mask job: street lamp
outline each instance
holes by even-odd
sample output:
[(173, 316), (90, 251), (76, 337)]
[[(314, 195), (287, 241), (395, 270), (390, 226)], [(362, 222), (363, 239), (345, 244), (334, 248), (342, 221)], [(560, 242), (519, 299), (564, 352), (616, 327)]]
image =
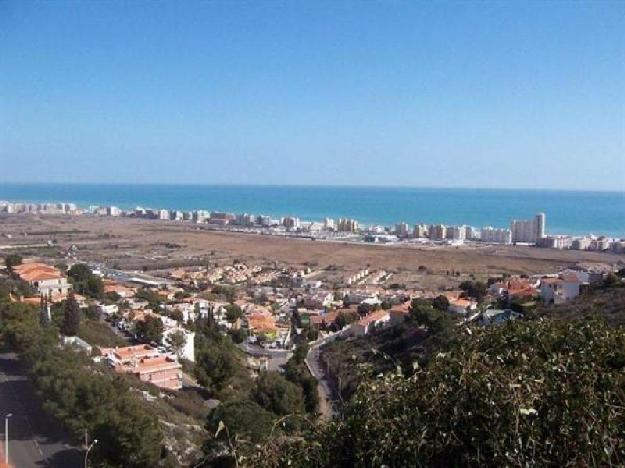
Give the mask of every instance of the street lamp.
[(8, 413), (5, 417), (5, 463), (8, 467), (9, 461), (9, 446), (8, 423), (9, 419), (12, 415), (12, 413)]
[(88, 467), (88, 455), (90, 451), (98, 442), (97, 438), (96, 440), (95, 438), (92, 443), (87, 447), (85, 455), (84, 466), (86, 468)]

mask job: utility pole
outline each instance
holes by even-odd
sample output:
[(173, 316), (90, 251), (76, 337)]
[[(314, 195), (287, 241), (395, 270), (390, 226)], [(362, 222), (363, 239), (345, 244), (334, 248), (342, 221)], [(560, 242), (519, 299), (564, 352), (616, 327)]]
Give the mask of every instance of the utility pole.
[(8, 467), (9, 461), (9, 438), (8, 425), (9, 419), (12, 415), (12, 413), (8, 413), (5, 417), (5, 463)]
[(94, 439), (92, 443), (90, 445), (86, 445), (88, 444), (88, 438), (87, 431), (85, 431), (85, 446), (86, 448), (84, 462), (84, 468), (88, 468), (88, 457), (89, 453), (94, 446), (98, 443), (98, 439)]

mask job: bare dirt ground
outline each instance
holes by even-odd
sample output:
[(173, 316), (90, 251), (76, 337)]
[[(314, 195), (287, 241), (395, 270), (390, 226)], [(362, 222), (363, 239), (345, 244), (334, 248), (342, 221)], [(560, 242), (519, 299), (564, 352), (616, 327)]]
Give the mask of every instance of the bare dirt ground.
[(72, 245), (76, 246), (75, 255), (81, 260), (99, 261), (125, 268), (155, 268), (166, 265), (232, 261), (236, 258), (262, 263), (295, 266), (309, 264), (323, 268), (331, 266), (346, 272), (355, 271), (366, 266), (395, 272), (396, 278), (408, 277), (422, 266), (436, 274), (452, 271), (470, 274), (526, 273), (530, 274), (554, 272), (564, 267), (582, 262), (593, 263), (625, 264), (625, 256), (606, 253), (567, 251), (516, 246), (440, 247), (399, 245), (391, 246), (339, 243), (286, 238), (275, 236), (210, 231), (191, 224), (141, 219), (79, 216), (3, 215), (0, 220), (0, 253), (6, 252), (8, 246), (21, 245), (20, 251), (26, 254), (62, 258)]

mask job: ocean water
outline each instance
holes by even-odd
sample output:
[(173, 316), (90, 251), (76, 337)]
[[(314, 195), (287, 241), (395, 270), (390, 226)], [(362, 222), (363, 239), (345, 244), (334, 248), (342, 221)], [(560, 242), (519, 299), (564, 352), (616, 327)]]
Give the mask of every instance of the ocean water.
[(546, 231), (550, 234), (601, 234), (625, 238), (625, 192), (593, 192), (526, 190), (419, 188), (302, 186), (171, 185), (36, 184), (14, 184), (0, 183), (0, 200), (32, 202), (73, 202), (82, 207), (93, 205), (113, 205), (126, 209), (136, 207), (190, 210), (199, 209), (280, 216), (293, 215), (305, 220), (320, 220), (324, 217), (352, 217), (364, 224), (376, 224), (391, 225), (397, 222), (418, 223), (467, 224), (479, 227), (489, 225), (496, 227), (508, 227), (511, 219), (526, 219), (541, 211), (547, 214)]

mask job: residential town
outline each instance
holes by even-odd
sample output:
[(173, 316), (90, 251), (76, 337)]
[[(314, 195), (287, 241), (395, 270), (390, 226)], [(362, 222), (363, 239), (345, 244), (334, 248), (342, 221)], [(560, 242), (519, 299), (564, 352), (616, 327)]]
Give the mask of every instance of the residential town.
[[(338, 336), (367, 336), (371, 331), (399, 323), (407, 316), (413, 299), (443, 300), (446, 311), (459, 323), (476, 323), (488, 326), (515, 319), (533, 308), (538, 302), (560, 304), (573, 300), (587, 287), (604, 280), (615, 269), (605, 265), (583, 265), (562, 271), (533, 275), (492, 277), (484, 284), (467, 278), (454, 287), (437, 290), (416, 290), (389, 283), (393, 275), (386, 271), (370, 271), (367, 267), (330, 283), (321, 279), (324, 272), (309, 267), (302, 269), (276, 269), (263, 265), (239, 263), (212, 267), (175, 268), (158, 272), (158, 276), (138, 272), (110, 270), (100, 265), (88, 265), (88, 269), (102, 281), (105, 300), (92, 299), (72, 291), (72, 284), (60, 269), (43, 261), (25, 259), (23, 263), (12, 267), (12, 273), (32, 288), (32, 296), (14, 296), (12, 300), (44, 306), (41, 314), (49, 314), (50, 305), (64, 301), (71, 294), (83, 309), (96, 308), (102, 320), (127, 341), (127, 347), (98, 348), (79, 339), (71, 340), (69, 345), (90, 351), (95, 361), (105, 363), (116, 372), (135, 375), (140, 380), (168, 390), (179, 390), (184, 386), (182, 361), (195, 362), (195, 325), (198, 320), (209, 320), (225, 335), (230, 336), (247, 355), (249, 371), (253, 374), (263, 369), (280, 369), (298, 345), (305, 343), (315, 345)], [(138, 336), (139, 325), (149, 320), (158, 321), (162, 330), (156, 338), (143, 339)], [(62, 267), (69, 272), (75, 264), (68, 263)]]

